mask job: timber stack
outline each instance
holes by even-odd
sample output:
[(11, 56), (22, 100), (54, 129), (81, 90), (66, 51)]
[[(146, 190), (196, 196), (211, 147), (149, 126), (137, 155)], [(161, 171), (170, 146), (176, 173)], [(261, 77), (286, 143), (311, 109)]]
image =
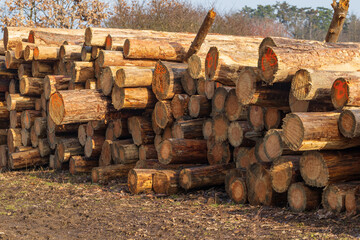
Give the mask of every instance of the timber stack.
[(282, 38), (235, 37), (208, 33), (216, 14), (210, 10), (197, 34), (161, 32), (145, 30), (90, 28), (84, 30), (21, 28), (7, 27), (4, 31), (4, 49), (0, 49), (3, 58), (0, 70), (0, 92), (2, 110), (0, 116), (0, 167), (13, 170), (45, 165), (57, 170), (68, 170), (72, 173), (90, 173), (94, 183), (106, 183), (117, 178), (127, 178), (129, 191), (134, 194), (152, 192), (169, 195), (188, 190), (225, 185), (225, 190), (234, 202), (271, 206), (289, 206), (294, 211), (314, 210), (322, 206), (332, 212), (358, 213), (360, 209), (360, 152), (357, 148), (360, 144), (360, 75), (357, 71), (360, 67), (360, 45), (353, 43), (330, 43)]

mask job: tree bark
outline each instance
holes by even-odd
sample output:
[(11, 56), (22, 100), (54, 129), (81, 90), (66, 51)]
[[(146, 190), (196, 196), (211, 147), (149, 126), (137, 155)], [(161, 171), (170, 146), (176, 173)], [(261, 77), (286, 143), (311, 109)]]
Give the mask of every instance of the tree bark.
[(84, 83), (89, 79), (93, 79), (95, 78), (95, 74), (94, 63), (92, 62), (84, 62), (74, 61), (71, 67), (71, 71), (72, 81), (75, 83)]
[(158, 156), (157, 151), (154, 145), (150, 144), (148, 145), (141, 145), (139, 148), (139, 159), (140, 161), (144, 161), (152, 159), (158, 159)]
[(174, 138), (187, 139), (203, 139), (203, 137), (202, 128), (204, 123), (204, 119), (200, 118), (199, 119), (183, 120), (179, 120), (174, 123), (172, 127), (172, 135)]
[(152, 124), (150, 120), (144, 117), (132, 117), (133, 121), (132, 126), (131, 133), (134, 143), (139, 146), (141, 145), (150, 144), (154, 143), (155, 134), (152, 128)]
[(118, 86), (114, 86), (112, 93), (112, 103), (117, 110), (126, 109), (139, 109), (154, 108), (156, 102), (156, 98), (152, 91), (150, 89), (146, 88), (119, 88)]
[(105, 137), (102, 135), (95, 135), (91, 137), (89, 136), (88, 135), (84, 148), (84, 153), (87, 158), (92, 158), (99, 157), (101, 153), (102, 146), (105, 140)]
[(13, 153), (14, 152), (16, 147), (19, 146), (21, 146), (21, 128), (17, 128), (13, 129), (9, 129), (8, 131), (7, 140), (8, 149), (9, 153)]
[(80, 144), (78, 140), (78, 138), (69, 138), (61, 140), (57, 143), (56, 152), (57, 157), (60, 162), (62, 163), (67, 162), (70, 160), (71, 156), (84, 155), (84, 149)]
[(159, 194), (172, 195), (177, 193), (181, 191), (182, 190), (179, 183), (179, 170), (159, 170), (161, 171), (156, 171), (153, 176), (153, 189), (155, 193)]
[(51, 95), (58, 91), (63, 90), (67, 90), (71, 79), (70, 77), (63, 75), (47, 75), (44, 80), (44, 95), (46, 100), (49, 100)]
[(226, 142), (216, 142), (212, 139), (209, 139), (207, 143), (207, 159), (209, 164), (211, 165), (222, 164), (226, 164), (230, 162), (231, 158), (231, 154), (229, 146), (230, 145)]
[(152, 191), (153, 181), (153, 176), (157, 171), (158, 170), (150, 169), (133, 169), (129, 171), (128, 176), (128, 187), (130, 191), (132, 194), (136, 194), (143, 193), (143, 192), (148, 193)]
[(104, 95), (109, 96), (111, 95), (111, 92), (114, 86), (115, 80), (117, 75), (117, 71), (123, 67), (120, 66), (110, 66), (104, 68), (100, 76), (100, 78), (101, 88)]
[(205, 96), (201, 95), (195, 95), (191, 96), (188, 104), (189, 114), (191, 117), (196, 118), (208, 117), (210, 115), (211, 111), (211, 103)]
[(135, 164), (116, 164), (118, 165), (113, 165), (101, 167), (96, 167), (92, 169), (92, 182), (95, 183), (100, 183), (98, 182), (104, 183), (108, 182), (114, 179), (126, 177), (128, 175), (129, 171), (135, 167)]
[(156, 62), (155, 60), (139, 60), (125, 59), (122, 51), (113, 51), (101, 50), (99, 54), (98, 61), (99, 67), (104, 68), (108, 66), (123, 66), (144, 67), (149, 67), (153, 68), (155, 66)]
[(288, 200), (290, 209), (295, 212), (301, 212), (314, 210), (318, 208), (321, 202), (321, 189), (315, 188), (311, 188), (307, 186), (303, 183), (301, 182), (297, 182), (299, 183), (294, 183), (290, 185), (288, 192)]
[(34, 60), (40, 61), (38, 60), (47, 61), (55, 61), (59, 59), (59, 55), (60, 49), (59, 47), (41, 46), (36, 46), (33, 51), (33, 54)]
[(35, 44), (40, 45), (56, 46), (60, 47), (65, 42), (70, 45), (79, 45), (83, 43), (85, 30), (83, 29), (68, 29), (48, 28), (33, 28), (28, 35), (28, 41)]
[(98, 167), (99, 164), (97, 160), (93, 159), (87, 159), (82, 156), (73, 156), (70, 158), (69, 165), (69, 172), (74, 175), (74, 174), (81, 173), (91, 173), (93, 168)]
[(327, 42), (333, 43), (337, 42), (341, 32), (346, 19), (346, 17), (349, 7), (349, 0), (340, 0), (338, 4), (335, 0), (332, 1), (334, 2), (330, 5), (334, 8), (334, 13), (332, 21), (330, 24), (325, 40)]
[(189, 95), (185, 94), (177, 94), (173, 96), (175, 97), (171, 100), (171, 110), (173, 117), (177, 120), (182, 118), (183, 117), (188, 115), (188, 104), (190, 100), (190, 99)]
[(124, 66), (119, 68), (116, 73), (115, 83), (118, 87), (122, 88), (127, 87), (147, 87), (151, 86), (152, 82), (153, 72), (153, 68), (143, 67), (128, 67)]
[(27, 151), (22, 152), (12, 153), (9, 156), (9, 167), (11, 170), (20, 169), (43, 165), (48, 164), (48, 158), (42, 158), (40, 155), (39, 151), (36, 147), (35, 149)]
[(20, 92), (22, 95), (29, 96), (38, 96), (42, 94), (44, 89), (44, 78), (43, 78), (24, 77), (20, 80)]
[(81, 61), (81, 52), (83, 47), (80, 45), (61, 45), (59, 52), (59, 59), (61, 59), (65, 61)]

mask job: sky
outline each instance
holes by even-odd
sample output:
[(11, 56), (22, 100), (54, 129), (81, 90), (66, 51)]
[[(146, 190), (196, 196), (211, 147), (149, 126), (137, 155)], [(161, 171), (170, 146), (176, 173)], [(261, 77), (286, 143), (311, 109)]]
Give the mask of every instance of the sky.
[[(258, 5), (263, 5), (274, 4), (278, 1), (283, 3), (283, 0), (188, 0), (196, 5), (200, 5), (206, 8), (210, 8), (214, 5), (217, 10), (223, 12), (236, 11), (247, 5), (248, 6), (254, 8)], [(311, 1), (303, 0), (287, 0), (285, 1), (291, 5), (295, 5), (299, 7), (314, 7), (312, 8), (320, 7), (324, 7), (331, 8), (332, 0), (315, 0)], [(354, 0), (350, 1), (350, 5), (349, 9), (350, 13), (353, 13), (360, 17), (360, 0)]]

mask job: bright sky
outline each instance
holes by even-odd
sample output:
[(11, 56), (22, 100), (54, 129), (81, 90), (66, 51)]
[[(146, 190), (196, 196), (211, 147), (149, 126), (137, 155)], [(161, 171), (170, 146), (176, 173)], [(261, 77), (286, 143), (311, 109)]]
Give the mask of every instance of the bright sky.
[[(258, 5), (274, 4), (278, 1), (283, 3), (283, 0), (209, 0), (188, 0), (192, 3), (202, 5), (203, 7), (210, 8), (213, 6), (220, 11), (226, 11), (224, 12), (232, 11), (236, 11), (247, 5), (248, 6), (254, 8)], [(295, 5), (299, 7), (314, 7), (312, 8), (320, 7), (324, 7), (331, 8), (332, 0), (317, 0), (313, 1), (301, 0), (286, 0), (287, 3), (291, 5)], [(350, 7), (349, 9), (351, 13), (354, 13), (359, 16), (360, 14), (360, 0), (351, 0), (350, 3)]]

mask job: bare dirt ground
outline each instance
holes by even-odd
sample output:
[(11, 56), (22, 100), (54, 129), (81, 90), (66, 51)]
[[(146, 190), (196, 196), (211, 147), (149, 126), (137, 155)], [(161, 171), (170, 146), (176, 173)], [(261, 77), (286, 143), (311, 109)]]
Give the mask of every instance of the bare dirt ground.
[(331, 215), (320, 209), (314, 212), (303, 214), (293, 213), (284, 208), (253, 207), (248, 205), (234, 205), (227, 197), (222, 188), (214, 188), (203, 191), (195, 191), (185, 194), (180, 194), (167, 197), (150, 194), (132, 195), (128, 192), (125, 181), (115, 181), (105, 186), (91, 184), (89, 176), (71, 176), (67, 173), (56, 173), (45, 170), (36, 171), (0, 173), (0, 239), (176, 239), (314, 239), (349, 239), (360, 238), (360, 216), (348, 217), (344, 215)]

